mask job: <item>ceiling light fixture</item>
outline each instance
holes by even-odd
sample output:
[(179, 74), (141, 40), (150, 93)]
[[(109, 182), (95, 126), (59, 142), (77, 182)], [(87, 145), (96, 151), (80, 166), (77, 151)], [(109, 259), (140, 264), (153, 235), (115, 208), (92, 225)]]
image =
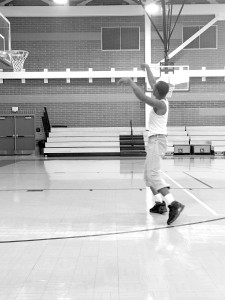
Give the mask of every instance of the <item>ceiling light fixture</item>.
[(60, 5), (66, 5), (68, 2), (68, 0), (53, 0), (54, 3)]
[(145, 8), (146, 12), (150, 15), (152, 15), (157, 14), (160, 9), (160, 6), (157, 4), (153, 2), (151, 3), (146, 5)]

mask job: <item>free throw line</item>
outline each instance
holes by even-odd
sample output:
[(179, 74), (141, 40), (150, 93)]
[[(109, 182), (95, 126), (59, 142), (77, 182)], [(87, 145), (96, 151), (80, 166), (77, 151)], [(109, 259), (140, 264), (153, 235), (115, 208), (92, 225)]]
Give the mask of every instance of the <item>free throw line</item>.
[(214, 215), (217, 216), (218, 214), (212, 209), (207, 205), (204, 203), (199, 199), (191, 193), (181, 185), (164, 172), (161, 172), (169, 179), (179, 187), (186, 193), (200, 204), (207, 210)]

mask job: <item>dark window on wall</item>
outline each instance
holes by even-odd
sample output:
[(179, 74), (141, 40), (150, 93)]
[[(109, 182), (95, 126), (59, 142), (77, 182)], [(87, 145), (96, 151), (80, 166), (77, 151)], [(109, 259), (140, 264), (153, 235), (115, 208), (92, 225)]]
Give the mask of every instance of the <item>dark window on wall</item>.
[(140, 28), (138, 27), (119, 27), (117, 28), (102, 28), (102, 50), (139, 50), (140, 48)]
[(139, 50), (139, 29), (138, 27), (136, 28), (121, 28), (121, 49), (124, 50)]
[(102, 28), (102, 50), (119, 50), (120, 48), (120, 28)]
[[(189, 27), (183, 27), (183, 42), (184, 42), (190, 38), (192, 36), (199, 30), (199, 26), (193, 26)], [(197, 38), (187, 45), (184, 49), (198, 49), (199, 47), (199, 37), (197, 37)]]
[[(212, 26), (205, 31), (199, 36), (186, 46), (184, 49), (216, 49), (217, 47), (217, 26), (213, 25), (215, 26)], [(188, 27), (183, 27), (183, 42), (185, 42), (187, 40), (202, 28), (204, 27), (202, 26), (186, 26)]]
[(217, 48), (217, 26), (211, 26), (211, 27), (201, 34), (200, 41), (200, 48)]

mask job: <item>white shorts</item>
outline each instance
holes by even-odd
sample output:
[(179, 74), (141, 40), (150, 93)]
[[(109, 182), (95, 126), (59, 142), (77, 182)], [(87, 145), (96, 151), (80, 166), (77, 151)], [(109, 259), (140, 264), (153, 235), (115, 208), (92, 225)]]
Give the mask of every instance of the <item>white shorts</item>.
[(161, 165), (162, 159), (166, 152), (167, 148), (167, 139), (165, 135), (155, 135), (151, 136), (148, 138), (147, 153), (145, 164), (144, 173), (144, 179), (147, 187), (152, 187), (157, 191), (165, 187), (169, 187), (169, 184), (165, 182), (166, 181), (162, 178)]

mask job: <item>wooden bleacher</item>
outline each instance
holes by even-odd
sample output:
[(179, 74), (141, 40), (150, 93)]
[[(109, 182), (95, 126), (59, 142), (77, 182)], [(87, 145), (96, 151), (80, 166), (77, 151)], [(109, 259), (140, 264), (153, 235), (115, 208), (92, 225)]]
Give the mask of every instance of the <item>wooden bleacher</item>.
[(218, 141), (216, 142), (225, 141), (225, 135), (206, 135), (200, 134), (202, 135), (190, 135), (190, 144), (193, 145), (205, 144), (208, 145), (208, 144), (211, 145), (213, 141)]
[(193, 145), (197, 145), (202, 144), (211, 145), (213, 141), (221, 141), (225, 140), (225, 126), (187, 126), (186, 130), (188, 135), (190, 136), (190, 144)]
[[(131, 134), (129, 127), (112, 127), (90, 128), (57, 127), (52, 127), (46, 142), (45, 144), (44, 153), (45, 156), (81, 155), (121, 155), (121, 142), (120, 137)], [(189, 139), (184, 126), (180, 127), (171, 127), (168, 131), (168, 144), (167, 155), (170, 155), (174, 153), (174, 145), (181, 144), (189, 144)], [(148, 133), (143, 127), (135, 127), (133, 130), (134, 140), (137, 135), (143, 135), (144, 148), (147, 145)], [(141, 152), (141, 145), (136, 145), (136, 152)]]
[(181, 153), (185, 153), (190, 154), (189, 140), (189, 138), (185, 129), (185, 126), (176, 126), (172, 127), (168, 127), (168, 134), (167, 138), (168, 142), (168, 147), (172, 146), (173, 148), (173, 154), (177, 154), (181, 152)]
[[(56, 127), (52, 127), (46, 142), (45, 144), (44, 153), (45, 156), (65, 156), (72, 155), (70, 156), (83, 155), (121, 155), (120, 135), (130, 135), (132, 130), (128, 127), (112, 127), (88, 128)], [(142, 135), (145, 129), (141, 127), (134, 127), (133, 130), (133, 135)]]
[(218, 153), (219, 152), (221, 153), (225, 151), (225, 146), (221, 145), (221, 142), (225, 141), (225, 126), (188, 126), (187, 125), (186, 130), (190, 138), (190, 145), (197, 148), (199, 144), (200, 145), (204, 146), (210, 146), (210, 149), (214, 151), (214, 153)]
[(187, 133), (184, 126), (179, 126), (181, 127), (168, 127), (167, 134), (168, 134), (167, 138), (169, 143), (172, 143), (174, 145), (181, 143), (182, 144), (189, 144), (189, 139), (187, 135)]
[(185, 145), (190, 145), (191, 147), (190, 149), (192, 154), (211, 154), (211, 150), (213, 150), (215, 154), (225, 154), (225, 126), (187, 126), (186, 128), (183, 126), (176, 126), (174, 127), (168, 127), (168, 147), (174, 146), (174, 153), (176, 153), (177, 149), (182, 147), (181, 146), (185, 149)]
[[(129, 153), (135, 152), (144, 155), (148, 139), (148, 131), (146, 131), (144, 127), (137, 127), (133, 128), (133, 134), (136, 139), (137, 144), (134, 148), (129, 145), (129, 140), (131, 136), (131, 127), (112, 127), (90, 128), (53, 127), (52, 127), (46, 142), (44, 150), (44, 155), (48, 156), (77, 155), (112, 155), (121, 156), (121, 151), (122, 147)], [(192, 147), (192, 149), (199, 149), (199, 146), (210, 146), (210, 150), (213, 150), (215, 154), (225, 154), (225, 126), (186, 126), (176, 126), (172, 127), (168, 127), (168, 134), (167, 138), (168, 142), (167, 155), (176, 154), (176, 149), (182, 146), (184, 147), (188, 145)], [(126, 135), (128, 139), (122, 146), (122, 136), (126, 139)], [(143, 136), (143, 146), (140, 138)]]
[(168, 134), (167, 138), (168, 142), (168, 144), (177, 145), (188, 145), (189, 143), (189, 137), (187, 135), (181, 136), (172, 135)]
[(168, 132), (179, 132), (177, 133), (181, 132), (179, 133), (185, 132), (186, 129), (185, 126), (168, 126), (167, 128)]
[(217, 131), (221, 131), (225, 133), (225, 126), (186, 126), (186, 130), (188, 133), (189, 129), (191, 131), (204, 131), (202, 132), (209, 131), (213, 131), (213, 132)]
[(214, 153), (215, 154), (222, 155), (220, 154), (225, 155), (225, 140), (220, 140), (222, 141), (212, 141), (212, 144), (211, 142), (212, 149)]

